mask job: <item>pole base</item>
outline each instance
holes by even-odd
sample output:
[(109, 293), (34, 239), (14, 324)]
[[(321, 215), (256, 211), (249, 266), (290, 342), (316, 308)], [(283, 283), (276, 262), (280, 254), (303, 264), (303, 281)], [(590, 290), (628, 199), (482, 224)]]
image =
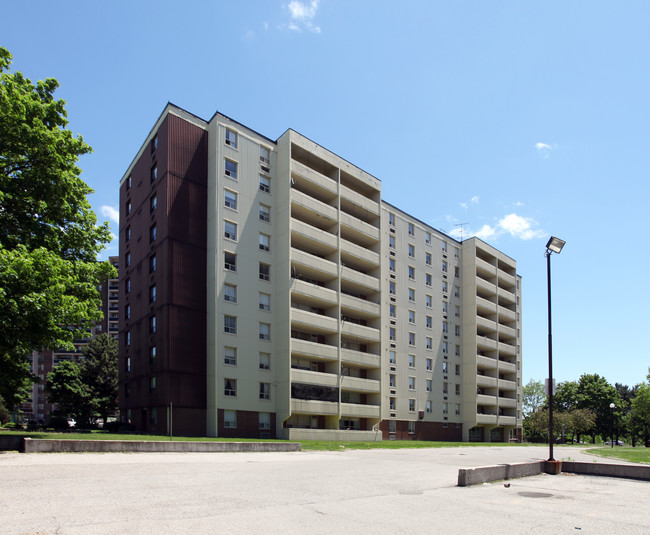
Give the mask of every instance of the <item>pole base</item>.
[(561, 473), (562, 469), (562, 461), (549, 460), (545, 462), (544, 470), (546, 474), (557, 475)]

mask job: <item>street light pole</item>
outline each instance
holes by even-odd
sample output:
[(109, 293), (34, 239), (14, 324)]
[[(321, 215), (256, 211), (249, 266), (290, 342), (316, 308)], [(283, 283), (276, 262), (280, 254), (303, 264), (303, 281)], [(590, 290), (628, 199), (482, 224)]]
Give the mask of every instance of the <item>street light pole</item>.
[(615, 405), (612, 401), (612, 403), (610, 403), (612, 426), (611, 443), (611, 447), (613, 450), (614, 444), (615, 425), (614, 422), (614, 413)]
[(555, 461), (553, 454), (553, 444), (554, 440), (553, 433), (554, 424), (553, 419), (553, 399), (554, 395), (553, 380), (552, 353), (552, 337), (551, 292), (551, 262), (550, 258), (552, 252), (559, 254), (566, 242), (556, 237), (551, 237), (546, 245), (546, 251), (545, 255), (547, 259), (547, 287), (548, 309), (548, 361), (549, 371), (548, 384), (549, 422), (548, 434), (549, 436), (549, 457), (548, 461)]

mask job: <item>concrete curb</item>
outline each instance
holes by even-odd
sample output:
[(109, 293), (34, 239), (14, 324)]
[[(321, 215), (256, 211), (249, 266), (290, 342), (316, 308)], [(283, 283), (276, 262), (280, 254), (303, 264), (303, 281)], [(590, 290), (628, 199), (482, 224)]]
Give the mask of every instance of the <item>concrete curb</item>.
[(595, 462), (551, 461), (538, 461), (531, 462), (508, 464), (465, 469), (459, 469), (458, 478), (458, 486), (466, 486), (501, 480), (511, 479), (544, 473), (557, 475), (561, 472), (609, 477), (615, 477), (650, 481), (650, 466), (642, 465), (608, 464)]
[(99, 440), (47, 439), (37, 439), (25, 438), (23, 452), (29, 453), (82, 452), (110, 452), (127, 453), (176, 452), (180, 453), (197, 452), (297, 452), (301, 451), (301, 443), (281, 442), (190, 442), (158, 441)]

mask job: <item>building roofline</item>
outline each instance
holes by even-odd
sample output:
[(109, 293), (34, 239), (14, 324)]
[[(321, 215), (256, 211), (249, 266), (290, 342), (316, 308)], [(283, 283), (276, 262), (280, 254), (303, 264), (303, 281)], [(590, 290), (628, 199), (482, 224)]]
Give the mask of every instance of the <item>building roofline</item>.
[(462, 244), (462, 242), (453, 237), (446, 233), (426, 223), (420, 219), (407, 212), (403, 209), (383, 199), (382, 198), (381, 203), (386, 205), (399, 211), (407, 215), (416, 221), (429, 228), (447, 237), (452, 240), (458, 244)]

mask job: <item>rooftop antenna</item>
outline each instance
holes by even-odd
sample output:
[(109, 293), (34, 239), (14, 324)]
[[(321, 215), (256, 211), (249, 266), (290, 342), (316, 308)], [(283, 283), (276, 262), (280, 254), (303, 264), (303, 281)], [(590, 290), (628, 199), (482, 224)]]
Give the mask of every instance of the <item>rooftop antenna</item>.
[(461, 224), (456, 224), (453, 226), (460, 227), (460, 240), (461, 244), (463, 242), (464, 226), (468, 224), (469, 223), (459, 223)]

